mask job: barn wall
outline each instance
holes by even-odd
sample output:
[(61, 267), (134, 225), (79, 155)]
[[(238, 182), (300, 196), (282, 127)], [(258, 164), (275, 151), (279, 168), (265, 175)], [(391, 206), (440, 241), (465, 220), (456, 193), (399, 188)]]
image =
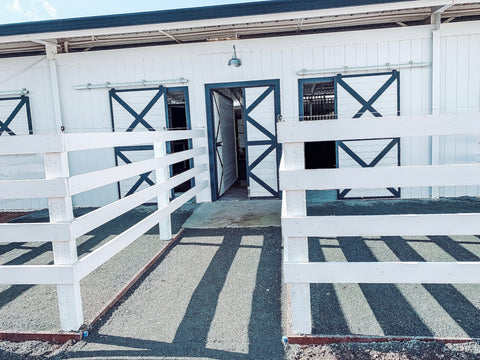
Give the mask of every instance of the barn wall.
[[(480, 70), (479, 66), (480, 52), (480, 23), (476, 23), (446, 24), (441, 31), (441, 39), (440, 70), (442, 75), (440, 85), (440, 113), (471, 112), (480, 112)], [(477, 134), (467, 136), (448, 136), (440, 137), (440, 147), (439, 162), (443, 164), (464, 163), (474, 163), (479, 161), (480, 150), (479, 145), (480, 138)], [(440, 187), (439, 196), (479, 196), (479, 186)]]
[[(65, 54), (57, 55), (58, 73), (63, 120), (68, 132), (91, 131), (110, 131), (111, 127), (108, 93), (106, 89), (75, 91), (72, 86), (97, 83), (171, 79), (183, 77), (188, 79), (192, 128), (206, 128), (205, 91), (203, 86), (207, 83), (232, 82), (269, 79), (280, 79), (281, 111), (286, 120), (298, 117), (298, 71), (302, 69), (319, 69), (404, 63), (405, 62), (431, 62), (431, 26), (414, 27), (335, 33), (237, 41), (237, 53), (243, 64), (240, 68), (230, 68), (226, 64), (232, 54), (232, 42), (228, 41)], [(442, 35), (442, 58), (445, 63), (445, 74), (442, 80), (443, 88), (442, 111), (479, 111), (479, 70), (472, 65), (478, 57), (480, 22), (441, 25), (448, 33)], [(40, 58), (0, 59), (0, 78), (11, 76), (9, 82), (0, 82), (0, 91), (26, 87), (30, 92), (34, 128), (39, 132), (51, 132), (55, 129), (49, 83), (48, 65), (45, 59), (26, 71), (20, 72)], [(429, 114), (431, 110), (431, 67), (400, 70), (400, 91), (401, 115)], [(426, 138), (402, 139), (401, 152), (402, 165), (428, 164), (431, 160), (430, 140)], [(114, 164), (113, 152), (109, 149), (71, 157), (71, 172), (76, 173), (108, 167)], [(455, 148), (455, 161), (462, 161), (461, 152), (468, 148), (468, 160), (476, 159), (479, 150), (474, 146), (475, 138), (442, 139), (442, 151), (449, 162)], [(77, 206), (100, 206), (117, 198), (116, 186), (102, 188), (102, 196), (85, 195), (75, 201)], [(402, 197), (429, 197), (429, 188), (416, 189), (403, 189)], [(208, 189), (197, 198), (201, 201), (210, 200)], [(463, 190), (459, 189), (454, 192), (444, 192), (443, 195), (461, 194)], [(469, 195), (477, 195), (477, 187), (469, 188)], [(206, 140), (196, 140), (197, 145), (207, 146)], [(477, 35), (455, 34), (461, 30)], [(457, 65), (455, 70), (450, 69), (450, 63)], [(207, 162), (209, 157), (205, 155), (200, 160)], [(468, 90), (463, 86), (468, 79)]]

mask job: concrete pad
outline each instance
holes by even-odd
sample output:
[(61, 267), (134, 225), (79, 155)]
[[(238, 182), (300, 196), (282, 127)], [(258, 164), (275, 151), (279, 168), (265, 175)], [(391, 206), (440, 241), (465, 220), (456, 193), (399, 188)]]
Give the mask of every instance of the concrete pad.
[(221, 201), (210, 203), (203, 203), (198, 206), (191, 217), (184, 224), (184, 228), (238, 228), (257, 227), (280, 226), (281, 212), (281, 200), (260, 200), (238, 201)]

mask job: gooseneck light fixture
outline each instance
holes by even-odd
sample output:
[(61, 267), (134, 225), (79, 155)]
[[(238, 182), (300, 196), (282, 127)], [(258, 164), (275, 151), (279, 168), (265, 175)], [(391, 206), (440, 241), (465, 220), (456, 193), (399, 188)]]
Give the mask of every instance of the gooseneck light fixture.
[(234, 44), (233, 47), (234, 53), (232, 57), (228, 62), (228, 66), (240, 67), (242, 63), (241, 61), (242, 60), (238, 58), (236, 52), (236, 48)]

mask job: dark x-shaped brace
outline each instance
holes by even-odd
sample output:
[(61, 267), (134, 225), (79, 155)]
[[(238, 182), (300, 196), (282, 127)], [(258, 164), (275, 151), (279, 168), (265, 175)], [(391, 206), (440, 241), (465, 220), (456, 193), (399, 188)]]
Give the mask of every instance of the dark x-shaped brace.
[[(124, 153), (126, 151), (136, 151), (149, 150), (153, 150), (153, 146), (149, 145), (144, 146), (130, 147), (119, 147), (115, 148), (115, 155), (127, 164), (130, 164), (131, 162)], [(154, 171), (150, 171), (139, 175), (139, 179), (135, 183), (129, 190), (125, 196), (125, 197), (132, 194), (140, 187), (143, 182), (145, 182), (153, 187), (154, 183), (148, 176)]]
[(135, 129), (137, 125), (141, 123), (144, 127), (150, 131), (156, 131), (144, 118), (147, 113), (148, 113), (161, 97), (164, 93), (164, 89), (161, 85), (155, 95), (145, 107), (139, 114), (128, 105), (117, 93), (116, 89), (110, 89), (110, 94), (111, 98), (115, 99), (124, 109), (134, 117), (134, 121), (131, 124), (126, 130), (127, 132), (131, 132)]
[(0, 121), (0, 136), (5, 132), (12, 136), (17, 135), (9, 127), (10, 125), (25, 104), (27, 113), (27, 117), (29, 132), (31, 135), (33, 132), (31, 121), (29, 105), (28, 97), (24, 96), (19, 97), (21, 98), (17, 98), (3, 99), (4, 100), (13, 100), (20, 99), (19, 103), (16, 106), (4, 122)]
[(247, 146), (254, 146), (269, 145), (269, 146), (249, 167), (249, 176), (274, 196), (278, 196), (278, 192), (262, 180), (256, 175), (252, 171), (255, 167), (259, 165), (272, 151), (276, 149), (277, 144), (276, 141), (275, 136), (251, 117), (250, 114), (274, 89), (274, 86), (270, 86), (246, 109), (245, 114), (246, 121), (252, 125), (267, 137), (270, 140), (250, 141), (247, 142)]
[[(398, 79), (399, 75), (398, 71), (394, 70), (391, 76), (387, 80), (375, 93), (368, 101), (361, 96), (344, 81), (341, 75), (337, 75), (337, 84), (341, 86), (362, 105), (361, 109), (352, 118), (360, 118), (367, 110), (376, 117), (383, 117), (373, 106), (373, 103)], [(370, 163), (367, 163), (356, 154), (342, 141), (337, 141), (337, 146), (342, 149), (356, 162), (363, 167), (375, 167), (386, 155), (395, 146), (399, 147), (400, 139), (395, 137)], [(352, 190), (350, 189), (345, 189), (339, 192), (339, 198), (344, 199), (347, 194)], [(386, 189), (391, 192), (394, 197), (399, 197), (400, 193), (399, 189), (391, 188)], [(399, 110), (397, 107), (397, 115), (399, 115)]]

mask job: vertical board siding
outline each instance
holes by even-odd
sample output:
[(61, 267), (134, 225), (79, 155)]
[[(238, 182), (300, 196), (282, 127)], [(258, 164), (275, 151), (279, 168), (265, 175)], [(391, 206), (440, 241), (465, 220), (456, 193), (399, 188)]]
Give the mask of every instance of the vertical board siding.
[[(440, 113), (469, 112), (480, 111), (480, 72), (477, 61), (480, 57), (480, 25), (476, 23), (472, 26), (471, 33), (441, 36), (441, 59), (442, 69), (440, 109)], [(476, 163), (480, 160), (479, 135), (467, 135), (463, 136), (444, 136), (440, 138), (440, 164)], [(440, 196), (450, 197), (467, 196), (479, 196), (479, 186), (452, 186), (440, 188)]]
[[(206, 115), (204, 85), (209, 83), (280, 79), (281, 112), (287, 121), (298, 118), (298, 77), (296, 72), (302, 69), (330, 69), (357, 66), (371, 66), (409, 62), (431, 62), (431, 26), (413, 27), (357, 31), (236, 41), (237, 53), (243, 64), (238, 68), (227, 67), (227, 63), (233, 53), (231, 41), (97, 51), (84, 53), (58, 54), (57, 59), (63, 121), (68, 132), (93, 131), (111, 131), (110, 112), (107, 89), (81, 91), (72, 89), (77, 84), (172, 79), (183, 77), (188, 79), (192, 128), (206, 128)], [(472, 22), (470, 31), (465, 24), (446, 24), (441, 26), (450, 29), (467, 29), (465, 34), (441, 36), (442, 51), (441, 112), (479, 111), (480, 73), (478, 66), (480, 47), (479, 22)], [(56, 132), (52, 105), (48, 63), (44, 56), (19, 58), (0, 59), (0, 91), (28, 88), (35, 133)], [(426, 114), (430, 112), (430, 92), (431, 68), (400, 69), (400, 82), (401, 114)], [(442, 162), (478, 162), (478, 136), (459, 137), (445, 138), (441, 141)], [(424, 165), (430, 162), (430, 143), (428, 138), (401, 138), (401, 165)], [(106, 149), (100, 156), (71, 154), (71, 173), (109, 167), (114, 163), (113, 151)], [(442, 189), (441, 196), (478, 195), (478, 186)], [(402, 189), (402, 197), (429, 197), (428, 188)], [(97, 196), (82, 194), (83, 198), (78, 204), (87, 204), (99, 201)], [(109, 201), (116, 193), (114, 188), (103, 192), (101, 203)], [(210, 200), (210, 191), (198, 195), (198, 201)], [(206, 139), (196, 139), (193, 146), (207, 146)], [(197, 161), (208, 163), (208, 155), (202, 155)], [(199, 181), (208, 179), (205, 173)], [(335, 76), (335, 72), (324, 76)]]
[[(213, 97), (213, 112), (215, 124), (215, 134), (219, 134), (216, 140), (217, 144), (221, 142), (223, 145), (217, 145), (217, 183), (219, 187), (218, 192), (219, 196), (223, 195), (237, 180), (237, 173), (236, 140), (235, 131), (234, 108), (233, 100), (214, 92)], [(218, 130), (219, 125), (220, 129)]]

